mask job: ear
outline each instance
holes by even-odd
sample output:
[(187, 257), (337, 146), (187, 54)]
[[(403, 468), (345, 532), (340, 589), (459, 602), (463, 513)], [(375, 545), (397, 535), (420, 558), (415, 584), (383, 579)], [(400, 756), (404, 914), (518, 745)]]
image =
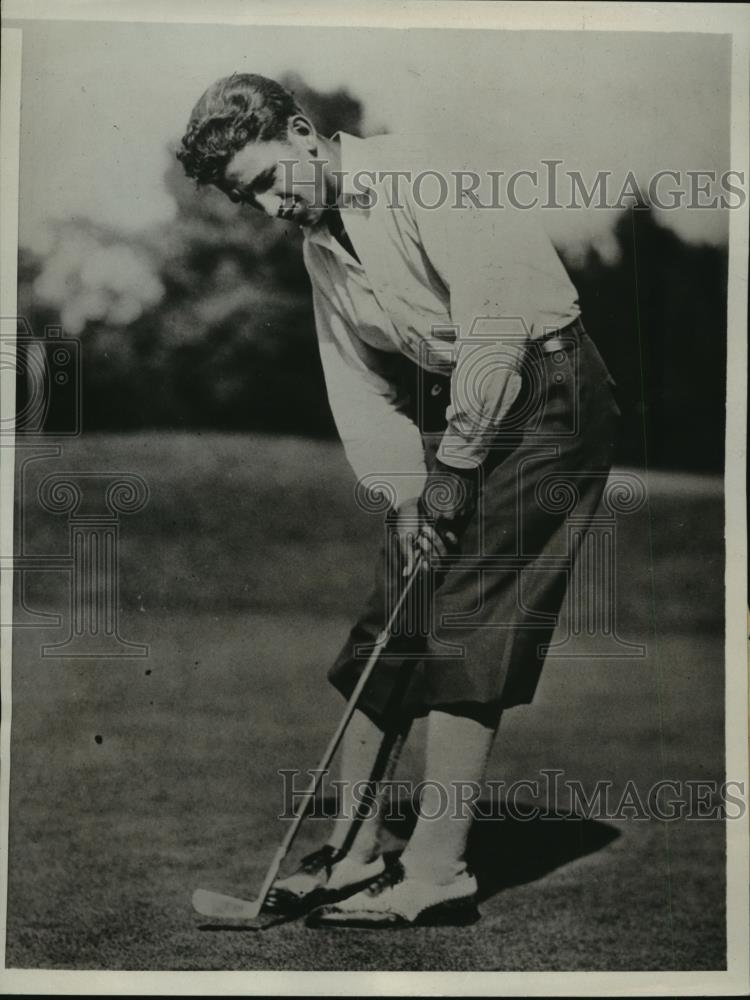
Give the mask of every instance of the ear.
[(298, 114), (290, 117), (288, 124), (288, 130), (303, 142), (303, 143), (313, 156), (317, 153), (317, 148), (318, 138), (314, 127), (311, 121), (305, 115)]

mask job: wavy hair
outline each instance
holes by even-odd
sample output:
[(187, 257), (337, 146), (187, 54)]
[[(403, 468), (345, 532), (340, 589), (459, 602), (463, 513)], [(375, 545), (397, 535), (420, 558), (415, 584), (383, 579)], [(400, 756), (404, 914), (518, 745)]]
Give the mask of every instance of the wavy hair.
[(208, 88), (192, 110), (186, 131), (176, 155), (188, 176), (196, 180), (199, 185), (210, 184), (221, 178), (228, 163), (235, 154), (250, 142), (286, 138), (289, 117), (303, 113), (292, 93), (273, 80), (260, 75), (235, 73), (217, 81)]

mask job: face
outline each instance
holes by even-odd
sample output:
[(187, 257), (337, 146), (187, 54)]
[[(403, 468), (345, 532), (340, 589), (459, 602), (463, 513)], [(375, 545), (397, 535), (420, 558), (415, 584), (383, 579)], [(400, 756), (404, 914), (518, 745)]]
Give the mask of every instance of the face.
[(326, 205), (325, 175), (319, 160), (316, 164), (317, 138), (312, 126), (302, 115), (291, 119), (287, 138), (283, 140), (261, 141), (251, 143), (235, 154), (228, 164), (221, 182), (216, 185), (234, 202), (250, 205), (272, 218), (280, 218), (301, 225), (311, 225), (320, 220)]

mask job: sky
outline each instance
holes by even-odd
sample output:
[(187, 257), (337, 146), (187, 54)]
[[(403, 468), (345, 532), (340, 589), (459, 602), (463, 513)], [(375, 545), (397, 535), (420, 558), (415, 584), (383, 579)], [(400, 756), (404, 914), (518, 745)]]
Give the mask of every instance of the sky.
[[(162, 178), (194, 102), (211, 82), (234, 71), (255, 72), (274, 77), (294, 69), (313, 87), (326, 90), (344, 86), (365, 105), (365, 131), (431, 131), (451, 141), (491, 148), (525, 155), (533, 168), (544, 157), (558, 157), (588, 178), (605, 168), (622, 177), (630, 168), (643, 181), (660, 169), (725, 170), (729, 167), (729, 36), (670, 33), (526, 32), (291, 28), (35, 21), (7, 23), (23, 28), (20, 244), (42, 252), (49, 246), (48, 222), (78, 215), (130, 232), (160, 226), (174, 217), (175, 207)], [(549, 212), (549, 230), (564, 243), (595, 241), (606, 251), (613, 216), (608, 211)], [(706, 209), (663, 213), (663, 220), (689, 240), (717, 242), (726, 237), (726, 213)]]

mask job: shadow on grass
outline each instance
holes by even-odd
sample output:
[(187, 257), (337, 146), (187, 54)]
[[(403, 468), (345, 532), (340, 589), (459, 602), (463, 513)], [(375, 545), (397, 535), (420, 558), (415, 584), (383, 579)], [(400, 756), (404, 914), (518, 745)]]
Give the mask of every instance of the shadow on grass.
[[(468, 843), (468, 862), (478, 881), (480, 903), (511, 887), (535, 881), (559, 867), (603, 849), (621, 834), (614, 827), (598, 821), (585, 819), (574, 813), (550, 813), (534, 816), (534, 807), (528, 803), (517, 803), (511, 813), (504, 804), (482, 799), (476, 806), (476, 816)], [(411, 802), (402, 799), (393, 809), (394, 815), (385, 819), (384, 826), (392, 841), (385, 854), (388, 859), (395, 859), (414, 829), (417, 814)], [(241, 921), (202, 922), (198, 928), (204, 931), (263, 931), (297, 919), (303, 915), (302, 911), (294, 916), (267, 917), (265, 921), (254, 925)], [(325, 815), (333, 815), (335, 811), (333, 800), (327, 798), (317, 803)], [(521, 818), (531, 813), (531, 819)]]
[[(535, 815), (532, 804), (518, 802), (510, 813), (504, 803), (482, 800), (476, 805), (476, 816), (468, 843), (468, 862), (478, 881), (480, 902), (505, 889), (537, 880), (559, 867), (603, 849), (620, 835), (618, 830), (603, 822), (583, 818), (574, 813), (550, 813)], [(416, 813), (410, 804), (399, 804), (398, 817), (385, 823), (387, 830), (400, 841), (407, 841), (416, 822)], [(533, 815), (529, 820), (521, 818), (527, 814)]]

